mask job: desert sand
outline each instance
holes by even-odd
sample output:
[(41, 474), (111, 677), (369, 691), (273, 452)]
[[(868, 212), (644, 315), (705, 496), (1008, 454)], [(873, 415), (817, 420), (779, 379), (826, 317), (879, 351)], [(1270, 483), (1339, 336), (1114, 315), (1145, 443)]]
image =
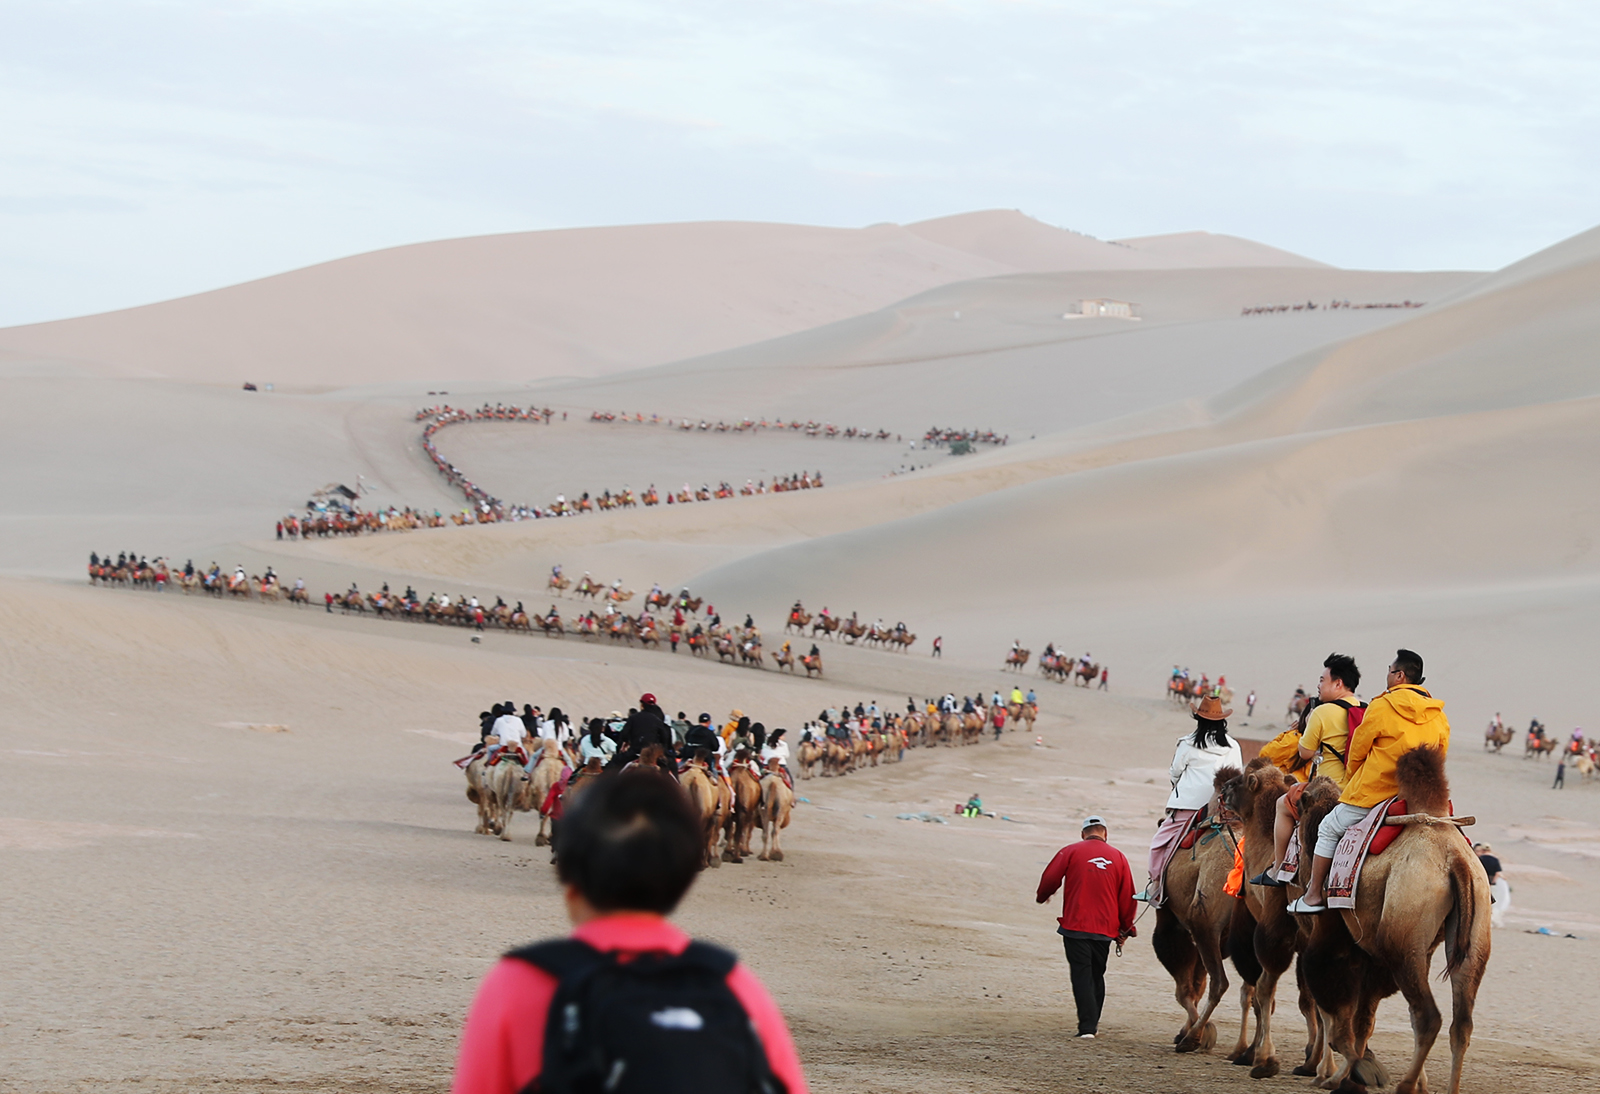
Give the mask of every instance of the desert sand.
[[(1600, 1076), (1576, 1002), (1599, 971), (1600, 834), (1589, 784), (1548, 791), (1553, 763), (1481, 752), (1482, 725), (1498, 710), (1517, 728), (1536, 716), (1561, 734), (1591, 722), (1587, 679), (1600, 586), (1593, 562), (1598, 232), (1490, 274), (1341, 271), (1251, 242), (1196, 233), (1108, 245), (1003, 212), (861, 230), (692, 224), (456, 241), (380, 253), (131, 312), (0, 331), (0, 412), (11, 474), (0, 478), (5, 891), (1, 1072), (14, 1090), (442, 1090), (474, 981), (505, 947), (562, 929), (554, 878), (524, 816), (509, 844), (478, 836), (452, 760), (473, 738), (477, 711), (505, 698), (599, 715), (654, 690), (671, 711), (744, 711), (793, 728), (828, 704), (1008, 687), (1000, 660), (1012, 640), (1089, 652), (1111, 669), (1109, 694), (1043, 683), (1038, 738), (914, 752), (900, 764), (805, 784), (786, 863), (729, 865), (704, 875), (681, 915), (690, 928), (737, 948), (775, 991), (819, 1091), (1105, 1088), (1231, 1090), (1251, 1082), (1219, 1056), (1174, 1056), (1171, 984), (1141, 939), (1113, 964), (1104, 1038), (1087, 1047), (1071, 1041), (1070, 991), (1051, 912), (1031, 901), (1038, 870), (1092, 810), (1136, 863), (1161, 802), (1172, 743), (1189, 722), (1160, 695), (1174, 662), (1262, 696), (1241, 736), (1267, 736), (1331, 649), (1354, 653), (1373, 684), (1397, 645), (1418, 649), (1453, 722), (1454, 798), (1508, 865), (1516, 899), (1481, 993), (1467, 1089), (1570, 1090)], [(550, 565), (643, 588), (682, 584), (775, 633), (790, 602), (907, 623), (920, 637), (907, 656), (830, 644), (822, 683), (577, 640), (456, 631), (277, 605), (87, 587), (88, 551), (126, 550), (304, 577), (314, 592), (383, 582), (543, 604)], [(363, 483), (369, 505), (462, 507), (420, 450), (419, 406), (489, 402), (556, 407), (567, 421), (456, 426), (435, 437), (445, 455), (507, 501), (825, 469), (827, 489), (658, 509), (301, 543), (273, 541), (271, 525), (326, 482)], [(703, 418), (788, 417), (889, 429), (901, 442), (699, 433), (585, 420), (593, 409)], [(958, 458), (908, 443), (932, 425), (993, 429), (1010, 443)], [(896, 813), (948, 810), (976, 788), (1006, 820), (903, 821)], [(1410, 1042), (1403, 1007), (1381, 1010), (1378, 1052), (1393, 1062)], [(1081, 318), (1072, 305), (1096, 297), (1137, 302), (1138, 319)], [(1316, 310), (1244, 316), (1247, 307), (1309, 302)], [(1427, 306), (1328, 310), (1330, 300)]]

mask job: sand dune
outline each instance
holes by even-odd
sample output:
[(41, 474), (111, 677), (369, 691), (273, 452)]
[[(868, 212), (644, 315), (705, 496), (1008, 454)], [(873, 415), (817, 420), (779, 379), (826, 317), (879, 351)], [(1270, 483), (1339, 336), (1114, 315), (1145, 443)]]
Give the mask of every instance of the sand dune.
[[(976, 213), (915, 225), (844, 229), (745, 223), (676, 224), (521, 233), (434, 242), (374, 252), (177, 300), (106, 314), (0, 330), (0, 367), (11, 372), (159, 377), (236, 386), (244, 380), (315, 389), (402, 380), (443, 384), (475, 378), (519, 382), (550, 376), (603, 374), (712, 352), (816, 326), (879, 308), (937, 285), (1020, 270), (1153, 268), (1208, 264), (1201, 248), (1178, 258), (1160, 248), (1148, 255), (1066, 232), (1013, 213)], [(1270, 248), (1258, 247), (1258, 265), (1309, 264)], [(1214, 264), (1236, 265), (1232, 251)]]

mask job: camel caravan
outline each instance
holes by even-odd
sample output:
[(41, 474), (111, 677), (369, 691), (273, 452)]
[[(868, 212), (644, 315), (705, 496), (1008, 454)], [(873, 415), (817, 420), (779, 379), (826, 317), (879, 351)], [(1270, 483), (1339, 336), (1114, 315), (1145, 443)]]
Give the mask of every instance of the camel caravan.
[(791, 420), (791, 421), (745, 418), (733, 422), (698, 420), (653, 414), (601, 411), (591, 412), (588, 420), (592, 423), (661, 426), (687, 433), (751, 433), (770, 430), (802, 433), (807, 436), (831, 439), (853, 439), (902, 442), (902, 436), (885, 429), (872, 429), (854, 426), (840, 427), (828, 422)]
[[(1429, 979), (1430, 958), (1443, 945), (1452, 999), (1450, 1093), (1459, 1091), (1477, 993), (1491, 952), (1489, 881), (1462, 829), (1475, 819), (1454, 814), (1444, 766), (1450, 731), (1441, 704), (1421, 688), (1421, 658), (1402, 650), (1390, 670), (1389, 688), (1368, 705), (1353, 694), (1360, 677), (1351, 659), (1331, 655), (1317, 703), (1245, 765), (1225, 729), (1229, 711), (1213, 691), (1195, 708), (1196, 734), (1179, 742), (1173, 763), (1173, 794), (1151, 849), (1150, 885), (1143, 897), (1156, 912), (1151, 948), (1172, 977), (1184, 1018), (1173, 1042), (1178, 1052), (1207, 1051), (1217, 1043), (1217, 1016), (1234, 975), (1240, 980), (1238, 1036), (1226, 1055), (1259, 1079), (1281, 1072), (1273, 1025), (1277, 988), (1291, 966), (1307, 1040), (1292, 1073), (1313, 1078), (1321, 1089), (1427, 1091), (1423, 1067), (1444, 1024)], [(1398, 991), (1409, 1009), (1414, 1040), (1412, 1057), (1397, 1082), (1370, 1049), (1378, 1002)], [(1320, 742), (1314, 751), (1302, 746), (1307, 736)]]
[[(481, 422), (523, 421), (550, 425), (556, 412), (550, 408), (522, 407), (486, 404), (474, 411), (443, 405), (417, 410), (414, 421), (426, 421), (421, 440), (422, 449), (448, 484), (460, 491), (468, 507), (448, 519), (457, 525), (549, 518), (661, 505), (687, 504), (824, 487), (822, 471), (800, 471), (784, 476), (774, 476), (770, 487), (764, 477), (760, 482), (748, 479), (743, 487), (736, 488), (724, 479), (715, 489), (707, 483), (696, 489), (685, 483), (681, 491), (661, 493), (653, 483), (638, 496), (627, 486), (615, 491), (607, 487), (596, 495), (587, 490), (569, 500), (564, 492), (547, 505), (511, 504), (491, 495), (441, 454), (432, 437), (448, 426)], [(590, 421), (616, 421), (618, 416), (595, 412)], [(647, 421), (642, 415), (620, 420)], [(652, 416), (651, 422), (660, 422), (659, 416)]]
[(703, 824), (706, 843), (702, 866), (715, 868), (723, 862), (740, 863), (751, 856), (754, 834), (761, 832), (760, 861), (783, 861), (782, 832), (790, 825), (796, 798), (787, 764), (789, 753), (782, 728), (767, 736), (764, 727), (739, 714), (718, 734), (705, 714), (696, 726), (675, 721), (670, 728), (653, 695), (647, 693), (626, 720), (589, 719), (585, 732), (573, 733), (557, 708), (547, 720), (535, 714), (516, 715), (511, 704), (497, 705), (487, 718), (481, 745), (455, 763), (466, 773), (466, 798), (478, 807), (477, 832), (510, 841), (512, 819), (517, 812), (536, 812), (540, 817), (535, 846), (553, 845), (556, 824), (589, 782), (609, 772), (633, 769), (656, 771), (676, 783)]
[[(1046, 646), (1037, 663), (1038, 674), (1061, 683), (1070, 681), (1076, 685), (1087, 688), (1098, 685), (1098, 690), (1108, 690), (1109, 669), (1092, 660), (1091, 654), (1086, 653), (1079, 659), (1057, 649), (1053, 641)], [(1004, 659), (1004, 670), (1022, 673), (1032, 658), (1032, 651), (1020, 646), (1020, 642), (1015, 642)]]
[(872, 624), (863, 623), (854, 611), (847, 619), (832, 614), (826, 606), (815, 616), (805, 611), (801, 601), (797, 600), (790, 610), (785, 625), (785, 631), (804, 635), (809, 627), (811, 639), (825, 637), (831, 640), (843, 640), (848, 644), (870, 646), (907, 653), (918, 637), (901, 621), (890, 628), (881, 618)]

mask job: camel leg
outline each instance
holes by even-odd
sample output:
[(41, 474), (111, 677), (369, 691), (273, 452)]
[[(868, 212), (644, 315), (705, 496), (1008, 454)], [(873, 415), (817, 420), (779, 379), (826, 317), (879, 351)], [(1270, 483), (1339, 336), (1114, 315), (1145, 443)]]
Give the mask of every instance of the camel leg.
[(1214, 1042), (1215, 1032), (1210, 1023), (1213, 1014), (1226, 992), (1228, 981), (1220, 948), (1214, 937), (1196, 942), (1200, 959), (1210, 980), (1210, 989), (1207, 994), (1206, 1005), (1198, 1020), (1197, 1027), (1191, 1030), (1190, 1038), (1176, 1046), (1179, 1052), (1208, 1050)]
[(513, 805), (513, 800), (509, 799), (498, 804), (500, 831), (500, 840), (509, 842), (511, 838), (509, 831), (509, 827), (514, 810)]
[(1424, 1068), (1426, 1059), (1442, 1027), (1441, 1015), (1427, 980), (1427, 965), (1413, 963), (1394, 969), (1394, 977), (1409, 1006), (1414, 1038), (1414, 1053), (1406, 1073), (1396, 1087), (1396, 1094), (1416, 1094), (1427, 1090)]
[(1226, 1057), (1232, 1062), (1240, 1065), (1252, 1063), (1254, 1057), (1254, 1048), (1249, 1036), (1249, 1019), (1256, 1000), (1256, 987), (1248, 982), (1241, 982), (1239, 992), (1240, 1005), (1241, 1011), (1239, 1033), (1235, 1044)]
[(1303, 966), (1296, 962), (1296, 976), (1298, 991), (1298, 1007), (1306, 1024), (1307, 1034), (1303, 1063), (1292, 1070), (1293, 1075), (1326, 1077), (1331, 1066), (1327, 1062), (1326, 1027), (1306, 985)]
[(1452, 974), (1452, 1020), (1449, 1036), (1452, 1054), (1452, 1063), (1448, 1094), (1459, 1094), (1466, 1052), (1470, 1043), (1473, 1027), (1473, 1012), (1475, 1000), (1484, 970), (1482, 962), (1469, 960)]
[(771, 821), (772, 839), (771, 861), (780, 862), (784, 860), (784, 854), (781, 848), (781, 827), (776, 817)]
[(761, 830), (763, 845), (762, 850), (758, 857), (759, 861), (770, 861), (771, 833), (773, 826), (773, 820), (763, 817), (761, 824)]
[(1199, 1015), (1196, 1003), (1205, 985), (1205, 972), (1192, 938), (1175, 916), (1165, 908), (1158, 908), (1156, 915), (1156, 924), (1152, 934), (1152, 948), (1160, 962), (1175, 979), (1174, 998), (1186, 1014), (1186, 1020), (1174, 1040), (1175, 1045), (1180, 1045), (1191, 1037), (1191, 1031), (1196, 1028)]

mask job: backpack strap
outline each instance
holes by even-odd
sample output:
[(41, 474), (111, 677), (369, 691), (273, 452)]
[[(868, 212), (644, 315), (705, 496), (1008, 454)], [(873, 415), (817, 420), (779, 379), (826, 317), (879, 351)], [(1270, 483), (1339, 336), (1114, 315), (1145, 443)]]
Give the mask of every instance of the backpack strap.
[(1319, 748), (1340, 759), (1341, 763), (1347, 765), (1354, 731), (1362, 723), (1368, 705), (1359, 701), (1353, 703), (1345, 698), (1331, 701), (1345, 710), (1347, 719), (1347, 741), (1343, 752), (1333, 748), (1324, 741), (1319, 743)]
[(508, 952), (503, 956), (530, 964), (548, 973), (563, 983), (591, 972), (612, 962), (612, 957), (577, 939), (559, 939), (530, 944)]

